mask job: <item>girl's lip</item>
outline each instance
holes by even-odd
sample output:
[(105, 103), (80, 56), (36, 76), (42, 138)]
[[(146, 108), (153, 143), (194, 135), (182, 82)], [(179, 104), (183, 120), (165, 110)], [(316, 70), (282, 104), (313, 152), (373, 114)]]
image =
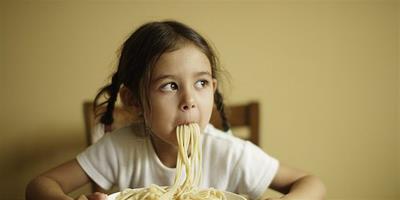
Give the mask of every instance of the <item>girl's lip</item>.
[(183, 121), (178, 121), (177, 124), (178, 126), (183, 125), (187, 125), (193, 123), (197, 123), (195, 121), (185, 120)]

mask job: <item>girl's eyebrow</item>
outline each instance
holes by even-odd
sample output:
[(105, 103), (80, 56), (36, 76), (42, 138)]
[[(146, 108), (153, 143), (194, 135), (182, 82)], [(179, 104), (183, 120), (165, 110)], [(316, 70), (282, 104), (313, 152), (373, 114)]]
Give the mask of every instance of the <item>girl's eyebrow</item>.
[[(159, 81), (163, 79), (175, 79), (176, 77), (175, 75), (167, 74), (163, 75), (162, 75), (154, 79), (153, 78), (153, 82), (155, 82)], [(203, 71), (195, 73), (194, 77), (202, 76), (206, 75), (207, 76), (212, 77), (211, 73), (208, 71)]]
[(212, 76), (211, 72), (207, 71), (201, 71), (203, 72), (199, 72), (194, 75), (197, 76), (203, 76), (204, 75), (212, 77)]
[(172, 79), (176, 78), (175, 77), (174, 75), (165, 74), (167, 75), (162, 75), (154, 79), (153, 78), (153, 82), (157, 82), (163, 79), (169, 79), (167, 78)]

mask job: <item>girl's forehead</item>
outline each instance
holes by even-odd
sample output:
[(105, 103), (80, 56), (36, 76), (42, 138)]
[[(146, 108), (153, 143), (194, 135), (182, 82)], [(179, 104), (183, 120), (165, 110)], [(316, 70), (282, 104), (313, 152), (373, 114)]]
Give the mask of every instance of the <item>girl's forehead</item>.
[(164, 53), (160, 57), (155, 64), (153, 69), (152, 76), (155, 77), (166, 74), (166, 73), (170, 74), (179, 73), (195, 73), (200, 71), (207, 72), (211, 72), (211, 67), (210, 62), (207, 56), (196, 46), (191, 44), (187, 44), (176, 50)]

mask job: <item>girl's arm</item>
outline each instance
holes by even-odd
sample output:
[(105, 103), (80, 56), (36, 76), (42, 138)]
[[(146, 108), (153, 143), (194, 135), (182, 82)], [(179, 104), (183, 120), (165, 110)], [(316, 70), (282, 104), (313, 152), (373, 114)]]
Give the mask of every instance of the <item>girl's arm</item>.
[(42, 174), (32, 180), (28, 185), (26, 189), (26, 200), (47, 200), (45, 199), (54, 200), (72, 200), (72, 198), (66, 195), (68, 193), (89, 182), (90, 178), (86, 174), (75, 159), (65, 163)]
[(304, 172), (300, 170), (295, 169), (281, 163), (278, 171), (270, 186), (273, 189), (286, 195), (278, 199), (297, 200), (321, 200), (325, 198), (326, 193), (326, 189), (324, 185), (320, 179), (313, 175)]

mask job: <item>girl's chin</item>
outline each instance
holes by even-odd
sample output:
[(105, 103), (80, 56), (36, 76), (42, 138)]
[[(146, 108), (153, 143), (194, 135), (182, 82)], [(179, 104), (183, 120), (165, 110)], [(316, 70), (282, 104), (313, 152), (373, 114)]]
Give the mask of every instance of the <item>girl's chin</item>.
[(173, 137), (164, 137), (154, 134), (153, 135), (152, 134), (153, 140), (157, 140), (157, 141), (167, 145), (175, 146), (179, 146), (178, 145), (175, 133), (174, 132)]

